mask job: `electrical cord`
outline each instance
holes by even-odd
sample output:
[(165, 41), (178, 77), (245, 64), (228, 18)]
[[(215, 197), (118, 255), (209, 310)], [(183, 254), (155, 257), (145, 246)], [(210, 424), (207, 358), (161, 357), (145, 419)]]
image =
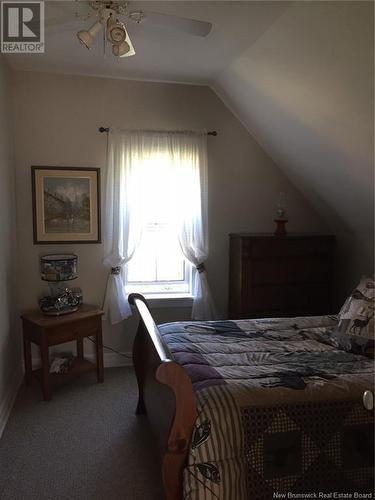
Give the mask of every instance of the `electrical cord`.
[[(115, 353), (128, 359), (132, 359), (132, 355), (125, 354), (118, 351), (108, 346), (104, 345), (103, 344), (103, 348), (111, 351)], [(91, 337), (85, 337), (89, 340), (96, 345), (96, 340)]]

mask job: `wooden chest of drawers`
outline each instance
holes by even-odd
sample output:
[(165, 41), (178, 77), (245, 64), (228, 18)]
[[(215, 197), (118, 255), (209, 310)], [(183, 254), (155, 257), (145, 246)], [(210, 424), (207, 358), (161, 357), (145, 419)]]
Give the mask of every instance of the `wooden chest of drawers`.
[(279, 237), (269, 234), (255, 234), (239, 233), (230, 235), (230, 268), (229, 291), (229, 317), (234, 319), (247, 318), (274, 317), (286, 317), (312, 315), (318, 315), (332, 313), (332, 284), (333, 256), (335, 240), (334, 236), (326, 235), (315, 235), (295, 234)]

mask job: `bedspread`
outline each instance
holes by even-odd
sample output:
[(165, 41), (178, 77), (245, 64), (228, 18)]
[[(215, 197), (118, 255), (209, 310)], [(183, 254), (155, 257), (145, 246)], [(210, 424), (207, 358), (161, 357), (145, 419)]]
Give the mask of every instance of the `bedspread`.
[(344, 351), (333, 342), (331, 333), (337, 322), (336, 316), (313, 317), (204, 322), (183, 322), (160, 325), (159, 329), (173, 359), (185, 368), (197, 394), (198, 416), (190, 445), (188, 462), (184, 472), (184, 498), (191, 500), (215, 499), (226, 500), (258, 500), (276, 498), (288, 498), (288, 494), (303, 495), (338, 492), (372, 492), (373, 478), (373, 413), (363, 408), (362, 397), (364, 390), (373, 390), (374, 361), (363, 355)]

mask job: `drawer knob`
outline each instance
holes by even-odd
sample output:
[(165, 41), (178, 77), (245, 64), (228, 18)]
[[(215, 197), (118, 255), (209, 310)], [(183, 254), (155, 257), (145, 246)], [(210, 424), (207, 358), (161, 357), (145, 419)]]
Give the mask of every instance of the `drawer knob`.
[(372, 392), (368, 390), (366, 390), (363, 395), (363, 403), (366, 410), (372, 411), (374, 407), (374, 397)]

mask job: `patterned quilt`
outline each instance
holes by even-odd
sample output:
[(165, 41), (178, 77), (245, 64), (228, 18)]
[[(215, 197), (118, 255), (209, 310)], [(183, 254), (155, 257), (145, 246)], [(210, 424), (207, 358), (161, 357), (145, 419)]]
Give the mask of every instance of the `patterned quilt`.
[[(363, 498), (373, 498), (373, 414), (363, 407), (362, 397), (364, 390), (373, 390), (374, 361), (357, 349), (350, 352), (339, 347), (332, 333), (338, 321), (336, 316), (204, 322), (183, 322), (160, 325), (159, 329), (174, 360), (184, 366), (191, 379), (197, 395), (198, 417), (192, 438), (187, 466), (184, 472), (184, 498), (190, 500), (259, 500), (277, 498), (321, 498), (325, 495), (363, 493), (372, 495)], [(327, 496), (323, 498), (354, 498), (354, 496)]]

